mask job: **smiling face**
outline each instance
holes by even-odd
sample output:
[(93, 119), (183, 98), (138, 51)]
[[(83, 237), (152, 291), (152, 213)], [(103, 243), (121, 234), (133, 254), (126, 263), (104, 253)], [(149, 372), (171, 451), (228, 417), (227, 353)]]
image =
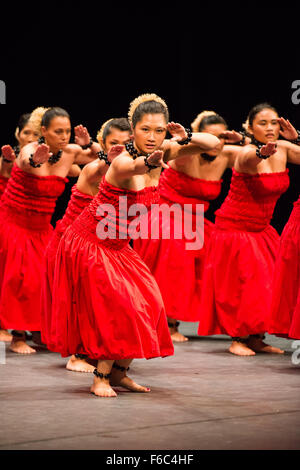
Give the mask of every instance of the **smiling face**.
[(123, 131), (113, 127), (111, 127), (109, 133), (106, 137), (104, 143), (102, 139), (102, 145), (105, 151), (108, 153), (112, 146), (117, 145), (124, 145), (130, 141), (130, 132), (128, 131)]
[(69, 118), (62, 116), (55, 116), (50, 122), (49, 127), (42, 126), (41, 131), (45, 139), (46, 143), (50, 146), (50, 150), (55, 153), (61, 149), (63, 150), (68, 144), (70, 140), (71, 132), (71, 124)]
[(141, 120), (137, 122), (133, 132), (135, 144), (137, 148), (141, 153), (146, 154), (152, 153), (160, 148), (165, 138), (167, 130), (167, 123), (164, 115), (159, 113), (155, 114), (144, 114), (141, 119)]
[(39, 133), (34, 130), (33, 128), (30, 124), (26, 124), (20, 132), (16, 135), (20, 148), (22, 148), (26, 145), (33, 142), (37, 141), (39, 137)]
[(261, 111), (254, 117), (252, 125), (249, 126), (249, 132), (254, 135), (254, 138), (260, 142), (265, 143), (272, 142), (276, 141), (279, 137), (280, 126), (277, 121), (278, 117), (277, 113), (270, 109), (266, 108)]

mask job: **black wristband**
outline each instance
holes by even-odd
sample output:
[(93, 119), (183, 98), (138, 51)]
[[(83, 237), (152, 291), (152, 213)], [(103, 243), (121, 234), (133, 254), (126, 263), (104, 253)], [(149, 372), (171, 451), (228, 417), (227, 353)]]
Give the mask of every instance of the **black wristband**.
[(84, 150), (89, 148), (93, 145), (93, 141), (91, 137), (90, 140), (90, 142), (89, 143), (85, 145), (81, 145), (81, 148)]
[(261, 159), (267, 159), (272, 155), (265, 155), (267, 156), (262, 155), (259, 148), (256, 150), (256, 156)]
[(296, 139), (290, 140), (288, 141), (290, 142), (297, 145), (300, 145), (300, 132), (298, 129), (297, 131), (298, 137)]
[(36, 164), (33, 159), (33, 154), (31, 154), (29, 158), (29, 162), (32, 167), (37, 168), (42, 166), (41, 162), (40, 164)]
[(9, 160), (4, 157), (2, 157), (3, 161), (7, 163), (13, 163), (13, 161)]
[(241, 146), (244, 146), (245, 143), (246, 133), (243, 131), (238, 132), (242, 135), (242, 137), (241, 141), (240, 141), (237, 143)]
[(181, 141), (177, 141), (178, 144), (181, 145), (187, 145), (192, 139), (192, 132), (189, 128), (185, 128), (185, 130), (187, 134), (187, 138)]
[(109, 162), (107, 154), (102, 150), (102, 151), (97, 152), (98, 157), (100, 160), (104, 160), (107, 165), (110, 166), (111, 162)]
[(144, 157), (144, 161), (145, 165), (150, 169), (147, 171), (152, 171), (150, 170), (155, 169), (159, 167), (160, 166), (155, 166), (148, 163), (148, 156), (146, 156)]

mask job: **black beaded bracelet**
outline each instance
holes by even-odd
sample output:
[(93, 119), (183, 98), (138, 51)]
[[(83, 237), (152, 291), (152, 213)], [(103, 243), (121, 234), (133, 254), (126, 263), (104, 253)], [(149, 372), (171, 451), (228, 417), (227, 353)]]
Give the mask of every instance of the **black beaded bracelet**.
[(298, 129), (297, 132), (298, 135), (296, 139), (290, 140), (288, 141), (291, 142), (293, 144), (300, 145), (300, 132)]
[(152, 169), (155, 169), (159, 167), (160, 166), (155, 166), (148, 163), (148, 156), (146, 156), (144, 158), (144, 162), (145, 164), (149, 169), (150, 172)]
[(42, 166), (41, 162), (40, 164), (36, 164), (33, 159), (33, 154), (31, 154), (29, 158), (29, 163), (32, 167), (37, 168)]
[(192, 139), (192, 133), (191, 129), (187, 128), (185, 128), (185, 130), (187, 134), (187, 138), (181, 141), (177, 141), (178, 144), (181, 145), (187, 145)]
[(81, 145), (81, 148), (84, 150), (89, 148), (93, 145), (93, 141), (91, 137), (90, 140), (90, 142), (89, 143), (85, 145)]
[(110, 166), (111, 162), (109, 162), (107, 154), (102, 150), (102, 151), (97, 152), (98, 157), (100, 160), (104, 160), (107, 165)]
[(123, 372), (126, 371), (127, 371), (131, 368), (127, 367), (127, 368), (117, 365), (119, 364), (114, 363), (113, 366), (113, 368), (115, 368)]
[(256, 156), (261, 159), (267, 159), (272, 155), (265, 155), (267, 156), (262, 155), (259, 148), (256, 150)]
[(241, 146), (244, 146), (245, 143), (246, 133), (243, 131), (238, 132), (242, 135), (242, 137), (241, 142), (240, 140), (238, 144)]
[(4, 157), (2, 157), (3, 161), (7, 163), (13, 163), (13, 161), (11, 160), (9, 160)]

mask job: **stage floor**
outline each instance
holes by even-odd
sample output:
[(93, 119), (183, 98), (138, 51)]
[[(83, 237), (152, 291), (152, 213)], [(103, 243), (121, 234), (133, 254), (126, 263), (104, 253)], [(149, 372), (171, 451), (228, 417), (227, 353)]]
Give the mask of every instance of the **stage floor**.
[(0, 450), (51, 450), (110, 449), (127, 450), (222, 449), (300, 449), (300, 367), (292, 359), (293, 341), (267, 336), (266, 341), (287, 350), (284, 355), (257, 354), (253, 357), (238, 357), (227, 352), (231, 340), (227, 336), (207, 337), (197, 337), (197, 324), (182, 323), (180, 331), (190, 336), (189, 342), (175, 345), (175, 355), (164, 359), (135, 360), (129, 373), (137, 382), (152, 387), (149, 394), (136, 394), (124, 391), (119, 393), (118, 398), (98, 398), (88, 392), (94, 375), (70, 372), (65, 369), (66, 359), (39, 347), (36, 355), (23, 356), (7, 351), (0, 365), (0, 397), (1, 407)]

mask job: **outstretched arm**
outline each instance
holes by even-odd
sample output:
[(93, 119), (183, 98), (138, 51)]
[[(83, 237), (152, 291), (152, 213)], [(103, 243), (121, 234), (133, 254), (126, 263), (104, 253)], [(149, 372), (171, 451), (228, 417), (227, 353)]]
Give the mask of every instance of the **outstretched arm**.
[(186, 130), (182, 125), (178, 123), (171, 122), (166, 126), (172, 137), (169, 141), (167, 140), (164, 142), (163, 149), (165, 152), (165, 161), (172, 160), (183, 157), (195, 155), (197, 153), (211, 150), (215, 148), (221, 141), (215, 136), (211, 134), (203, 132), (191, 133), (189, 141), (186, 145), (181, 145), (177, 142), (185, 141), (188, 137), (188, 134)]
[(148, 156), (143, 156), (139, 157), (134, 160), (129, 156), (127, 152), (123, 152), (119, 157), (115, 158), (111, 165), (110, 172), (112, 177), (118, 180), (125, 180), (135, 175), (141, 175), (145, 174), (153, 169), (161, 167), (168, 168), (168, 166), (164, 163), (163, 158), (164, 152), (157, 150)]
[(75, 136), (75, 142), (77, 146), (74, 159), (74, 163), (81, 164), (83, 165), (89, 163), (97, 158), (97, 152), (102, 151), (100, 144), (93, 142), (86, 127), (82, 126), (83, 125), (79, 125), (74, 128)]
[(238, 165), (241, 170), (245, 169), (250, 168), (256, 169), (257, 165), (263, 160), (261, 159), (266, 159), (277, 152), (277, 142), (270, 142), (264, 145), (259, 149), (253, 145), (247, 145), (241, 149), (237, 156), (238, 160)]

